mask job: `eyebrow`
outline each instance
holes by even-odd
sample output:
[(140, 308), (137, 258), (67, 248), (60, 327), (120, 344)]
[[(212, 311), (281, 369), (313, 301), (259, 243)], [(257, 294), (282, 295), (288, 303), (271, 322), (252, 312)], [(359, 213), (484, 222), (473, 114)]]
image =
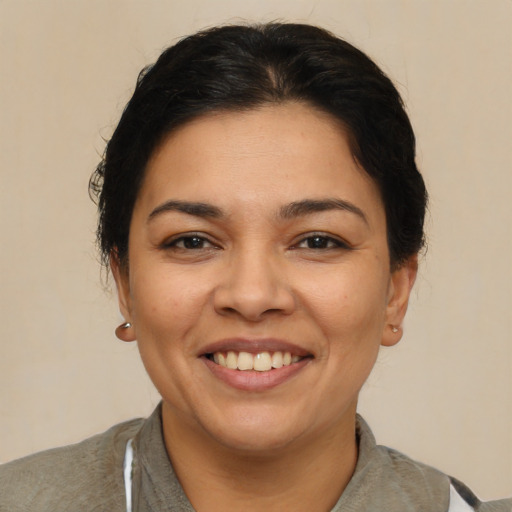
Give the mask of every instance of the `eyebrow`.
[(224, 215), (221, 209), (207, 203), (176, 200), (169, 200), (158, 206), (152, 211), (148, 217), (148, 222), (154, 218), (166, 212), (176, 211), (190, 215), (205, 218), (220, 218)]
[[(327, 198), (325, 199), (307, 199), (290, 203), (280, 208), (279, 213), (279, 217), (286, 219), (291, 219), (308, 215), (314, 213), (332, 210), (340, 210), (349, 212), (355, 214), (368, 224), (367, 217), (361, 209), (352, 203), (338, 198)], [(220, 208), (210, 204), (201, 202), (194, 202), (178, 200), (169, 200), (156, 207), (148, 217), (148, 222), (154, 218), (164, 213), (175, 211), (202, 218), (221, 218), (226, 215)]]
[(352, 213), (358, 216), (368, 225), (368, 219), (362, 210), (351, 202), (336, 198), (327, 198), (318, 200), (312, 199), (307, 199), (291, 203), (282, 207), (280, 210), (280, 215), (282, 218), (289, 219), (299, 217), (318, 212), (333, 210), (340, 210)]

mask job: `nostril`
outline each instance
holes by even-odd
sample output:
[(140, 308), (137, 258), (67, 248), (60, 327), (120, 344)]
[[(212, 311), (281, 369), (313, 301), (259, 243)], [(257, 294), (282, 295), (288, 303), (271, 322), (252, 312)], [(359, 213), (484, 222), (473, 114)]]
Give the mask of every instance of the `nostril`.
[(245, 271), (233, 272), (226, 274), (226, 280), (214, 290), (213, 298), (213, 305), (217, 313), (223, 315), (238, 315), (249, 322), (258, 322), (270, 315), (283, 314), (288, 315), (294, 310), (295, 300), (290, 288), (282, 282), (277, 275), (265, 275), (265, 279), (260, 277), (261, 272), (255, 266), (251, 267), (252, 272)]

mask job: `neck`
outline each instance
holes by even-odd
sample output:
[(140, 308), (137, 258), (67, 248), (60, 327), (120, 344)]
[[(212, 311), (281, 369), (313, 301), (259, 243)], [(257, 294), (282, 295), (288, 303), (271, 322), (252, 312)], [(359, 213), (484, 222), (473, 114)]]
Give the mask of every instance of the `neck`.
[(293, 510), (298, 512), (329, 511), (333, 508), (352, 476), (357, 460), (357, 445), (355, 435), (355, 409), (334, 427), (312, 437), (297, 440), (284, 447), (264, 452), (237, 450), (220, 444), (202, 430), (186, 423), (164, 404), (163, 409), (164, 438), (169, 456), (179, 480), (196, 512), (226, 512), (243, 510), (249, 512)]

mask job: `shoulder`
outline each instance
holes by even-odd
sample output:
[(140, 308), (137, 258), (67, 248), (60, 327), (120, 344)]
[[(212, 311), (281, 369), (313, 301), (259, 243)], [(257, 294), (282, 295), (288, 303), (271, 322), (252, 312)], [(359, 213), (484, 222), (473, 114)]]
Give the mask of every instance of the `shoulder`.
[(434, 504), (444, 507), (436, 510), (446, 510), (450, 512), (512, 512), (512, 499), (506, 499), (497, 501), (483, 502), (464, 484), (457, 479), (443, 473), (435, 468), (414, 460), (395, 450), (382, 446), (376, 446), (377, 450), (381, 452), (383, 460), (387, 459), (386, 470), (390, 490), (394, 487), (401, 500), (416, 506), (415, 510), (430, 510), (428, 506)]
[(465, 485), (435, 468), (417, 461), (396, 450), (377, 444), (371, 431), (362, 418), (358, 416), (357, 433), (359, 444), (359, 459), (353, 479), (355, 486), (365, 490), (365, 495), (373, 498), (365, 498), (369, 506), (363, 510), (380, 510), (384, 502), (388, 510), (409, 510), (461, 512), (512, 512), (512, 500), (482, 503)]
[(422, 504), (417, 510), (448, 510), (450, 499), (450, 480), (448, 476), (434, 468), (413, 459), (396, 450), (378, 444), (375, 448), (374, 460), (383, 471), (382, 479), (388, 489), (393, 489), (403, 502), (410, 506)]
[(125, 447), (128, 440), (136, 434), (145, 420), (138, 419), (117, 425), (102, 433), (77, 444), (49, 450), (25, 457), (0, 466), (0, 512), (46, 512), (69, 512), (79, 510), (81, 506), (90, 511), (99, 510), (108, 510), (115, 511), (117, 503), (124, 505), (124, 488), (122, 471)]
[(448, 512), (512, 512), (512, 498), (494, 501), (481, 501), (472, 490), (456, 478), (444, 474), (438, 470), (432, 467), (416, 461), (395, 450), (380, 445), (379, 448), (385, 451), (391, 460), (397, 479), (402, 482), (409, 482), (414, 479), (416, 485), (423, 485), (429, 496), (433, 499), (438, 495), (440, 488), (444, 494), (446, 482), (449, 484), (449, 505)]

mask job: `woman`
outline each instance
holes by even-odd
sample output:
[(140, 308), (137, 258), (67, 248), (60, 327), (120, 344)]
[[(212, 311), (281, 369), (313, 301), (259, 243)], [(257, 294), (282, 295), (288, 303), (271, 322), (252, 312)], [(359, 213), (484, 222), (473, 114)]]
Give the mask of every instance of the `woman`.
[(463, 484), (388, 448), (377, 446), (367, 424), (356, 413), (358, 394), (375, 362), (380, 345), (390, 346), (400, 341), (404, 315), (417, 270), (417, 255), (422, 247), (426, 190), (415, 164), (414, 135), (396, 89), (371, 60), (354, 47), (320, 29), (303, 25), (274, 24), (251, 27), (220, 27), (188, 37), (164, 52), (155, 65), (143, 72), (90, 185), (100, 201), (98, 237), (104, 262), (113, 272), (125, 321), (115, 332), (125, 342), (137, 341), (144, 364), (163, 400), (150, 419), (127, 422), (77, 445), (46, 452), (5, 465), (0, 471), (1, 510), (217, 511), (466, 510), (510, 510), (510, 500), (483, 505)]

